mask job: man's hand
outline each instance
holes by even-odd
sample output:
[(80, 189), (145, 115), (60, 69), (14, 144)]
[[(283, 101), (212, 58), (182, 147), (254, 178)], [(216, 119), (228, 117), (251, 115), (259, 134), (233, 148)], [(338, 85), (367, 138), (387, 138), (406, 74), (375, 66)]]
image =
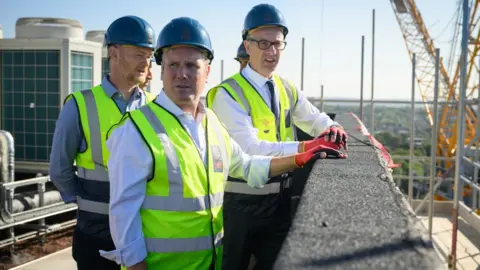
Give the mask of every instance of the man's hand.
[(130, 267), (126, 267), (127, 270), (147, 270), (147, 265), (145, 260), (143, 261), (138, 263)]
[(305, 152), (296, 154), (294, 156), (294, 160), (296, 165), (300, 168), (302, 167), (309, 162), (312, 161), (319, 159), (331, 158), (342, 159), (346, 159), (347, 155), (335, 149), (328, 147), (320, 145)]
[(336, 144), (340, 147), (341, 145), (346, 151), (347, 149), (348, 134), (344, 131), (342, 127), (336, 126), (331, 126), (316, 139), (318, 139), (323, 137), (325, 142), (335, 143)]
[(336, 150), (340, 150), (342, 143), (338, 144), (334, 142), (327, 141), (320, 137), (315, 139), (306, 141), (300, 143), (298, 152), (301, 153), (309, 151), (314, 148), (321, 146), (331, 148)]

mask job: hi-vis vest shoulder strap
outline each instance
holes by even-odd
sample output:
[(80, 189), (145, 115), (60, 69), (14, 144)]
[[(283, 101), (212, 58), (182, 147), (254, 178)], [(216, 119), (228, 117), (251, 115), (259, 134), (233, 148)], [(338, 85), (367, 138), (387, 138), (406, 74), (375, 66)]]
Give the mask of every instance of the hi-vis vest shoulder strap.
[(276, 75), (273, 78), (279, 94), (280, 107), (279, 114), (279, 119), (275, 119), (275, 117), (266, 103), (258, 92), (241, 73), (237, 73), (209, 91), (207, 94), (207, 106), (211, 108), (215, 95), (220, 88), (224, 88), (230, 96), (240, 104), (250, 116), (253, 124), (259, 131), (258, 135), (259, 139), (273, 142), (278, 141), (292, 141), (296, 139), (296, 135), (294, 131), (292, 111), (298, 100), (297, 91), (292, 83)]
[(230, 165), (231, 155), (230, 137), (214, 113), (207, 109), (207, 114), (203, 122), (206, 134), (207, 148), (207, 161), (204, 162), (193, 140), (178, 119), (167, 110), (154, 101), (137, 110), (127, 113), (115, 129), (122, 125), (129, 118), (143, 138), (150, 151), (153, 158), (153, 170), (152, 177), (147, 182), (145, 199), (140, 212), (148, 255), (146, 259), (149, 269), (209, 269), (210, 262), (215, 261), (216, 269), (221, 269), (223, 226), (222, 210), (224, 190), (224, 184), (227, 179)]
[[(76, 102), (80, 119), (82, 129), (86, 144), (86, 150), (78, 153), (76, 158), (77, 174), (82, 185), (82, 189), (78, 190), (77, 202), (79, 210), (97, 214), (108, 215), (109, 181), (108, 176), (108, 172), (106, 167), (109, 156), (108, 150), (106, 146), (106, 135), (111, 126), (121, 120), (123, 115), (114, 100), (106, 93), (101, 85), (97, 85), (91, 89), (75, 92), (67, 96), (64, 103), (72, 99)], [(149, 102), (155, 98), (154, 94), (146, 93), (146, 102)], [(103, 200), (99, 200), (100, 196)]]

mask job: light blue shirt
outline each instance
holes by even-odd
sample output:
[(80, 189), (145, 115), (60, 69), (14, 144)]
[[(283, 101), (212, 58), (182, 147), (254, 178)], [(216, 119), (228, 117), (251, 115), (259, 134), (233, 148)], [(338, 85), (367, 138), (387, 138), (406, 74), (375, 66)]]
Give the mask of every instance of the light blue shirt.
[[(65, 103), (61, 111), (57, 120), (54, 134), (50, 156), (50, 162), (49, 173), (50, 179), (58, 189), (64, 201), (68, 203), (76, 201), (76, 181), (77, 177), (75, 171), (74, 162), (78, 152), (86, 150), (86, 144), (81, 125), (76, 102), (72, 99)], [(103, 79), (101, 85), (108, 96), (112, 97), (122, 114), (138, 108), (146, 103), (146, 95), (140, 88), (136, 88), (128, 101), (123, 96), (110, 82), (107, 75)]]
[[(109, 174), (109, 179), (116, 179), (110, 183), (110, 192), (109, 217), (111, 234), (116, 250), (106, 252), (100, 251), (101, 255), (106, 258), (128, 267), (143, 261), (148, 256), (142, 229), (142, 222), (140, 214), (140, 210), (146, 194), (146, 184), (153, 172), (153, 158), (149, 149), (138, 131), (128, 118), (123, 125), (113, 131), (106, 143), (111, 156), (108, 162)], [(245, 179), (250, 187), (263, 187), (269, 178), (270, 165), (272, 157), (260, 156), (250, 156), (244, 153), (236, 142), (232, 138), (231, 143), (232, 157), (229, 168), (229, 175), (234, 178)], [(200, 103), (196, 118), (180, 109), (163, 91), (157, 97), (154, 102), (160, 105), (177, 117), (193, 139), (205, 163), (206, 155), (206, 145), (205, 132), (202, 122), (206, 114), (206, 108)]]

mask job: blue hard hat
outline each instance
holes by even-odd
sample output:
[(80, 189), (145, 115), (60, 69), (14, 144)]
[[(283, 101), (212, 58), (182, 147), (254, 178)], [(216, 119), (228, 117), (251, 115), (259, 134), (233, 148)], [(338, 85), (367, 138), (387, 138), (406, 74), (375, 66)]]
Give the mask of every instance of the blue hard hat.
[(115, 20), (108, 28), (105, 35), (104, 45), (108, 46), (112, 44), (129, 45), (150, 48), (153, 50), (155, 45), (154, 36), (155, 36), (154, 31), (150, 24), (143, 19), (136, 16), (124, 16)]
[(267, 26), (269, 25), (274, 26), (278, 26), (283, 28), (283, 33), (286, 38), (288, 31), (286, 22), (283, 15), (275, 6), (268, 4), (260, 4), (253, 7), (248, 13), (245, 18), (244, 23), (244, 27), (242, 32), (242, 36), (243, 40), (245, 40), (249, 31), (262, 26)]
[(156, 49), (154, 54), (157, 65), (161, 65), (163, 49), (176, 45), (188, 45), (197, 47), (206, 51), (208, 59), (211, 61), (214, 57), (214, 53), (210, 37), (204, 26), (200, 24), (200, 22), (192, 18), (186, 17), (180, 17), (172, 20), (163, 28), (158, 37)]
[(239, 61), (239, 58), (249, 58), (249, 55), (248, 55), (244, 46), (244, 45), (243, 41), (238, 48), (237, 53), (237, 55), (234, 59), (238, 61)]

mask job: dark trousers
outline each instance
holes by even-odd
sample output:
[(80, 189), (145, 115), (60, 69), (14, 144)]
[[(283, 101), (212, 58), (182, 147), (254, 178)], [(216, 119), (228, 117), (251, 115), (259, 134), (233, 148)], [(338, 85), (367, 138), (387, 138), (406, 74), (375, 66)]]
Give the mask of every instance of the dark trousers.
[(279, 207), (274, 215), (265, 219), (248, 213), (235, 211), (224, 211), (224, 235), (223, 242), (224, 246), (222, 270), (247, 270), (252, 254), (255, 258), (255, 270), (267, 270), (272, 269), (283, 242), (289, 230), (291, 222), (290, 203), (288, 202)]
[(108, 260), (100, 256), (99, 250), (103, 250), (108, 251), (115, 249), (114, 244), (112, 240), (107, 240), (100, 238), (88, 235), (76, 228), (74, 232), (72, 244), (72, 255), (77, 264), (77, 270), (119, 270), (122, 268), (116, 262)]

